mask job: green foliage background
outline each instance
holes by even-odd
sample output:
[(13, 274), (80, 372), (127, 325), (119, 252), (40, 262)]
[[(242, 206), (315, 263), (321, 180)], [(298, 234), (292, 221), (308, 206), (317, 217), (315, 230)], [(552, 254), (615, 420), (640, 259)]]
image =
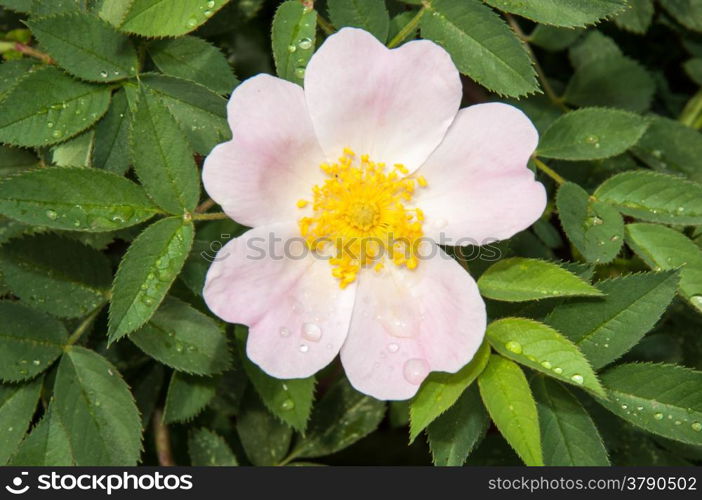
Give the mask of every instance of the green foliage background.
[[(199, 465), (374, 464), (681, 465), (702, 461), (702, 116), (702, 0), (325, 0), (0, 0), (0, 371), (0, 465), (122, 465), (170, 463)], [(242, 355), (247, 329), (224, 324), (208, 312), (200, 294), (209, 260), (223, 243), (245, 230), (216, 211), (200, 188), (199, 171), (204, 155), (230, 135), (226, 120), (226, 97), (240, 80), (264, 71), (301, 84), (308, 59), (328, 34), (343, 26), (363, 27), (391, 48), (419, 36), (443, 45), (464, 75), (464, 105), (498, 99), (525, 110), (542, 136), (531, 164), (550, 192), (546, 214), (531, 228), (500, 244), (500, 261), (476, 260), (467, 263), (486, 300), (490, 321), (484, 345), (470, 364), (456, 374), (433, 373), (410, 402), (383, 403), (353, 391), (336, 363), (309, 379), (282, 381), (269, 377)]]

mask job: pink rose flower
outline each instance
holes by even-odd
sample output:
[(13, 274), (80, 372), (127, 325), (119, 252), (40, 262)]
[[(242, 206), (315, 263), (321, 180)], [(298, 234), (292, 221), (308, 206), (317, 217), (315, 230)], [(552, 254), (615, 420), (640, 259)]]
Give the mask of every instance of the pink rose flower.
[(397, 400), (411, 398), (431, 371), (456, 372), (470, 361), (483, 340), (486, 324), (485, 306), (472, 277), (433, 242), (469, 238), (480, 243), (508, 238), (532, 224), (543, 213), (547, 195), (526, 165), (539, 140), (532, 122), (519, 109), (500, 103), (486, 103), (459, 109), (462, 93), (459, 74), (448, 53), (433, 42), (418, 39), (391, 51), (364, 30), (346, 28), (329, 37), (309, 61), (303, 87), (266, 74), (250, 78), (236, 88), (227, 106), (233, 140), (216, 146), (204, 163), (203, 179), (206, 190), (231, 218), (253, 228), (223, 247), (208, 272), (203, 296), (211, 310), (225, 321), (249, 325), (247, 356), (269, 375), (283, 379), (308, 377), (327, 365), (339, 354), (348, 378), (357, 390), (380, 399)]

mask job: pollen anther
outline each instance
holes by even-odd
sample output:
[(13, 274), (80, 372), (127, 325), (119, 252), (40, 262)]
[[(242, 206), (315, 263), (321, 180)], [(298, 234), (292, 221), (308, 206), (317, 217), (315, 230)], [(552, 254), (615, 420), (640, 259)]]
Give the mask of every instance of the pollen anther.
[[(355, 281), (361, 269), (369, 268), (381, 273), (387, 261), (413, 271), (419, 265), (418, 248), (423, 235), (422, 226), (424, 215), (420, 209), (405, 206), (411, 200), (417, 186), (426, 187), (428, 182), (422, 176), (408, 177), (409, 171), (403, 164), (394, 164), (392, 169), (386, 172), (386, 164), (374, 162), (367, 154), (358, 155), (349, 148), (345, 148), (336, 163), (324, 163), (319, 166), (328, 178), (322, 183), (312, 187), (312, 215), (299, 218), (298, 223), (300, 231), (310, 249), (329, 257), (332, 275), (339, 280), (339, 287), (344, 288)], [(311, 203), (305, 199), (301, 199), (297, 201), (297, 208), (305, 208)]]

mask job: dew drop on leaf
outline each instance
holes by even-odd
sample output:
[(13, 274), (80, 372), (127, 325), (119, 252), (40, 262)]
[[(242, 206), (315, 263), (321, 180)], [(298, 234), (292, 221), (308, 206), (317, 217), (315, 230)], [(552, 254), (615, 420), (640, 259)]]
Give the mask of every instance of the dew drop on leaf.
[(505, 344), (506, 349), (511, 352), (517, 354), (521, 354), (523, 349), (520, 343), (515, 341), (510, 341)]

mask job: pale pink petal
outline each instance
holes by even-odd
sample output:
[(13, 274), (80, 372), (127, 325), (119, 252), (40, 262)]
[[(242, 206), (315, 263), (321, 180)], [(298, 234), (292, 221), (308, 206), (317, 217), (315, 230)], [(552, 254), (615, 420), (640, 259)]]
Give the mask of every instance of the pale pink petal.
[(424, 229), (425, 235), (438, 240), (441, 233), (450, 240), (446, 244), (455, 245), (460, 238), (470, 238), (474, 245), (508, 238), (533, 224), (543, 212), (546, 205), (546, 193), (542, 184), (534, 180), (534, 174), (526, 165), (538, 142), (538, 133), (529, 119), (517, 108), (502, 103), (487, 103), (472, 106), (460, 110), (445, 139), (416, 173), (426, 178), (429, 187), (418, 190), (412, 202), (424, 211), (426, 218)]
[(302, 88), (292, 83), (263, 74), (247, 80), (238, 86), (232, 94), (227, 109), (228, 117), (233, 136), (231, 141), (217, 145), (205, 160), (203, 171), (203, 182), (208, 195), (219, 204), (228, 215), (244, 225), (255, 226), (291, 220), (299, 216), (295, 204), (298, 199), (309, 196), (313, 185), (321, 181), (323, 176), (319, 167), (324, 158), (311, 124)]
[(271, 226), (255, 228), (228, 243), (220, 250), (207, 275), (204, 297), (209, 308), (218, 316), (228, 322), (249, 325), (247, 356), (269, 375), (280, 378), (302, 378), (312, 375), (332, 361), (346, 338), (356, 289), (353, 284), (341, 291), (336, 279), (332, 277), (329, 263), (305, 254), (306, 249), (294, 225), (278, 224)]
[(399, 400), (411, 398), (430, 371), (456, 372), (471, 360), (483, 340), (486, 323), (486, 311), (475, 281), (459, 264), (434, 245), (436, 255), (432, 258), (421, 261), (419, 267), (413, 271), (389, 265), (379, 274), (368, 272), (361, 274), (348, 337), (341, 350), (341, 359), (348, 378), (357, 390), (382, 400)]
[(458, 72), (447, 52), (432, 42), (423, 40), (409, 42), (396, 49), (388, 49), (369, 33), (355, 28), (344, 28), (326, 40), (314, 55), (307, 67), (304, 81), (307, 103), (319, 141), (330, 160), (335, 160), (347, 146), (358, 154), (369, 154), (372, 160), (389, 164), (402, 163), (411, 170), (418, 167), (440, 142), (459, 108), (462, 91)]

